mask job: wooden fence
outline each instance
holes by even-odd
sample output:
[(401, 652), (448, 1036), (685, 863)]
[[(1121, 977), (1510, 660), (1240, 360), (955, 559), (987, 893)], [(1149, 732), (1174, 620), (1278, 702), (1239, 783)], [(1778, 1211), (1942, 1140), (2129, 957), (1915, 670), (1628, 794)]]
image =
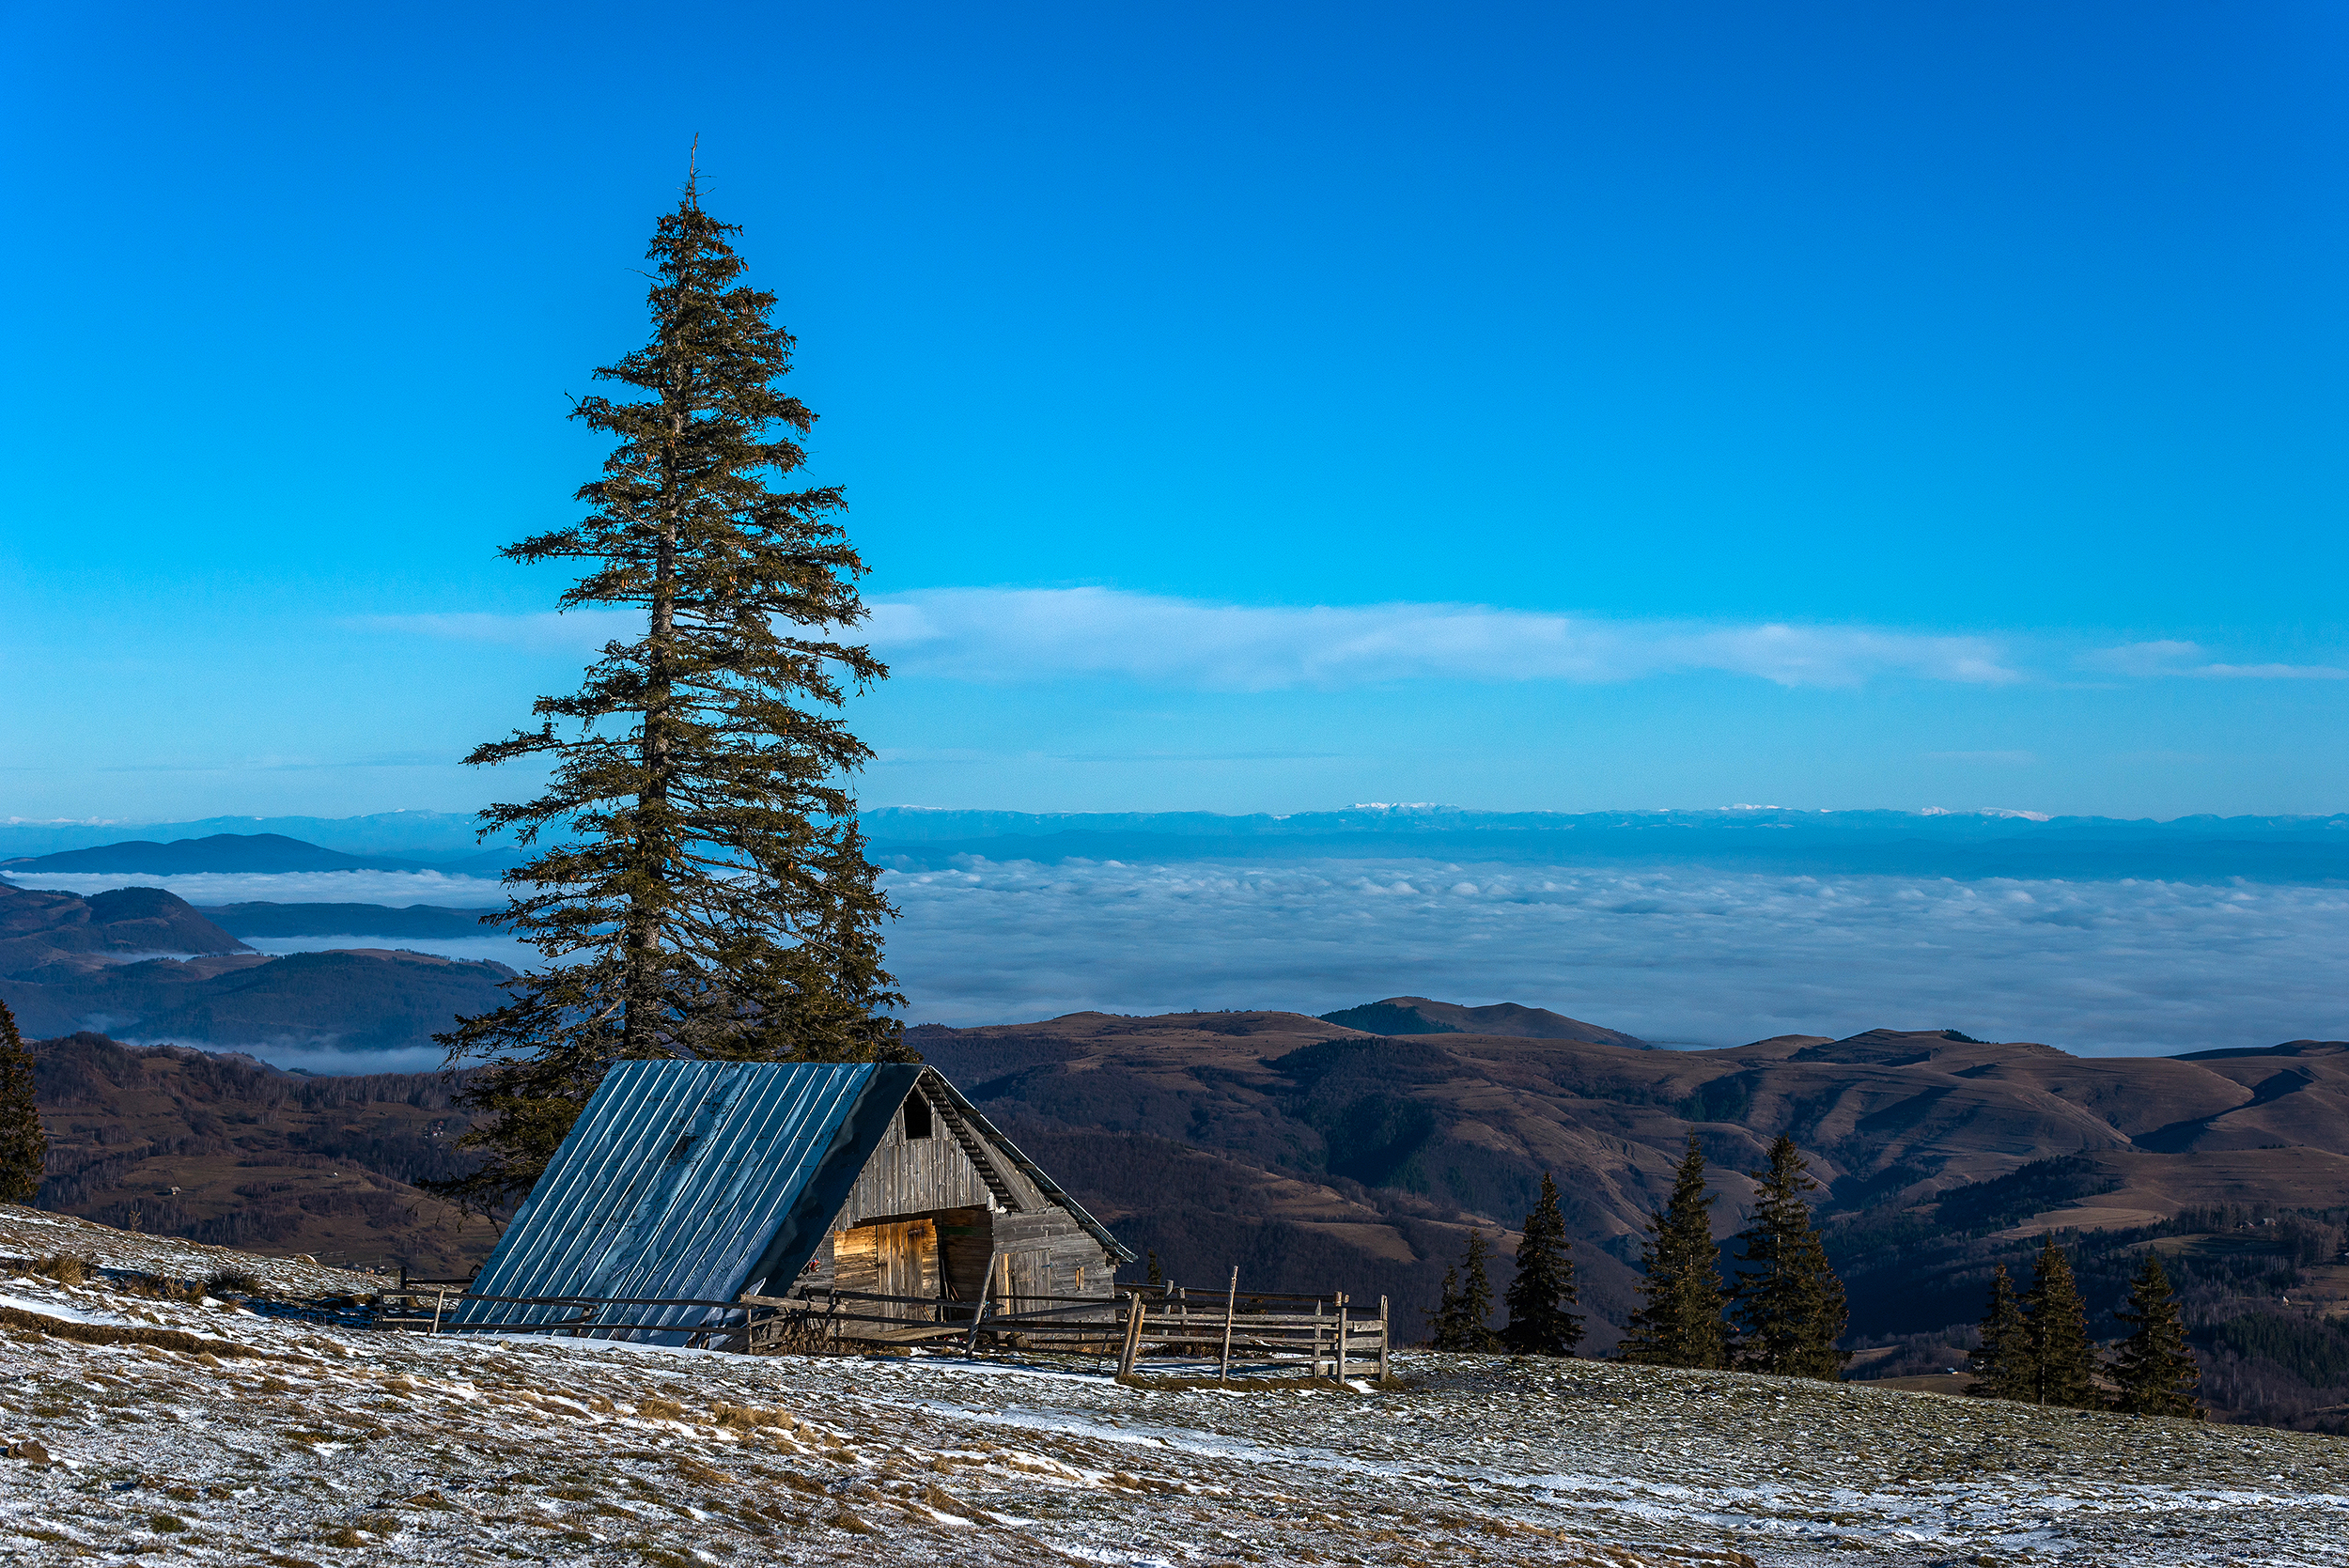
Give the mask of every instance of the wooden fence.
[[(1236, 1273), (1226, 1290), (1201, 1296), (1172, 1285), (1121, 1287), (1112, 1298), (1020, 1296), (1015, 1311), (1001, 1310), (993, 1297), (967, 1302), (810, 1286), (786, 1296), (743, 1296), (734, 1300), (496, 1296), (471, 1293), (459, 1281), (409, 1281), (377, 1320), (381, 1327), (428, 1332), (523, 1332), (584, 1338), (645, 1331), (686, 1334), (688, 1345), (752, 1353), (960, 1343), (966, 1355), (994, 1347), (1117, 1358), (1119, 1374), (1131, 1374), (1144, 1359), (1215, 1360), (1218, 1376), (1228, 1378), (1236, 1359), (1257, 1360), (1339, 1379), (1389, 1374), (1388, 1300), (1381, 1296), (1375, 1315), (1353, 1307), (1345, 1294), (1239, 1293)], [(452, 1309), (472, 1302), (569, 1312), (564, 1318), (520, 1312), (453, 1321)], [(627, 1309), (700, 1309), (702, 1322), (640, 1321), (658, 1313), (605, 1313)]]

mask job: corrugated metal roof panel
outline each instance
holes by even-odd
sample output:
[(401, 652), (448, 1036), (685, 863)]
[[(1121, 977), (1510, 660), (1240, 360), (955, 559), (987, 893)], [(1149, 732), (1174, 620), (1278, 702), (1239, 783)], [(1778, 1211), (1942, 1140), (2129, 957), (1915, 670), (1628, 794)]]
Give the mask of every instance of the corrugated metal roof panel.
[[(732, 1299), (754, 1284), (754, 1268), (796, 1267), (805, 1259), (920, 1069), (900, 1065), (629, 1062), (613, 1067), (472, 1287), (486, 1296)], [(565, 1323), (577, 1316), (575, 1309), (463, 1302), (454, 1321)], [(611, 1309), (599, 1315), (612, 1321), (697, 1326), (724, 1316), (705, 1308)], [(632, 1335), (682, 1343), (683, 1334)]]

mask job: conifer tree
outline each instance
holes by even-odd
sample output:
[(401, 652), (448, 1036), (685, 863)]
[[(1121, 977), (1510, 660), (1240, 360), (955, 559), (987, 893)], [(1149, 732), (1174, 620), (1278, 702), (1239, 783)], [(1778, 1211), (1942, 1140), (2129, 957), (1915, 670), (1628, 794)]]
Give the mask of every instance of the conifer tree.
[(1545, 1171), (1538, 1201), (1524, 1221), (1523, 1237), (1515, 1256), (1516, 1275), (1503, 1296), (1510, 1316), (1499, 1338), (1505, 1347), (1520, 1354), (1570, 1356), (1584, 1335), (1583, 1316), (1567, 1310), (1579, 1301), (1570, 1244), (1558, 1201), (1558, 1191), (1552, 1176)]
[(2036, 1395), (2035, 1361), (2029, 1321), (2023, 1313), (2007, 1269), (2001, 1264), (1995, 1272), (1987, 1309), (1980, 1326), (1981, 1346), (1968, 1354), (1968, 1363), (1977, 1379), (1966, 1391), (1980, 1396), (2030, 1402)]
[(44, 1178), (48, 1141), (39, 1111), (34, 1061), (20, 1033), (14, 1017), (5, 1003), (0, 1003), (0, 1202), (31, 1203), (38, 1196)]
[(843, 507), (837, 488), (782, 489), (769, 481), (799, 471), (815, 414), (775, 384), (790, 368), (793, 336), (770, 318), (776, 297), (740, 283), (744, 266), (690, 179), (677, 209), (661, 218), (651, 246), (650, 341), (595, 375), (625, 391), (580, 399), (572, 415), (616, 442), (600, 476), (579, 489), (583, 518), (504, 550), (516, 562), (582, 561), (583, 573), (560, 599), (564, 611), (616, 607), (633, 618), (570, 694), (538, 699), (536, 727), (475, 748), (468, 764), (537, 763), (551, 770), (541, 796), (483, 812), (483, 833), (509, 830), (533, 858), (506, 876), (511, 903), (499, 917), (548, 960), (507, 987), (514, 1000), (443, 1036), (452, 1065), (483, 1063), (459, 1102), (487, 1115), (462, 1141), (489, 1157), (479, 1172), (437, 1189), (484, 1206), (526, 1192), (614, 1061), (653, 1058), (840, 1061), (905, 1058), (893, 982), (881, 965), (879, 925), (893, 914), (865, 854), (846, 781), (871, 754), (839, 717), (846, 696), (888, 674), (866, 649), (836, 639), (866, 614), (855, 585), (865, 567), (832, 517)]
[(1455, 1349), (1462, 1335), (1461, 1308), (1458, 1287), (1457, 1266), (1448, 1265), (1440, 1288), (1439, 1303), (1430, 1319), (1430, 1347), (1439, 1351)]
[(2192, 1417), (2200, 1413), (2193, 1393), (2199, 1383), (2199, 1367), (2187, 1342), (2185, 1322), (2157, 1253), (2150, 1251), (2133, 1281), (2128, 1309), (2114, 1315), (2134, 1329), (2120, 1346), (2112, 1370), (2117, 1390), (2112, 1407), (2134, 1415)]
[(2085, 1308), (2066, 1255), (2057, 1249), (2051, 1233), (2036, 1257), (2033, 1282), (2025, 1298), (2029, 1313), (2032, 1366), (2031, 1403), (2088, 1410), (2104, 1407), (2094, 1381), (2098, 1358), (2087, 1334)]
[(1752, 1224), (1737, 1237), (1744, 1244), (1732, 1308), (1741, 1329), (1735, 1360), (1740, 1370), (1828, 1380), (1837, 1379), (1850, 1354), (1835, 1347), (1848, 1322), (1844, 1289), (1829, 1265), (1802, 1193), (1818, 1188), (1791, 1137), (1781, 1135), (1771, 1146), (1766, 1168), (1750, 1173), (1759, 1184)]
[(1444, 1286), (1445, 1307), (1439, 1308), (1434, 1349), (1491, 1354), (1501, 1348), (1500, 1337), (1487, 1325), (1494, 1300), (1486, 1264), (1489, 1248), (1480, 1229), (1471, 1231), (1466, 1256), (1455, 1285), (1454, 1271), (1448, 1269)]
[(1727, 1365), (1723, 1294), (1708, 1210), (1719, 1199), (1705, 1189), (1703, 1153), (1692, 1133), (1666, 1208), (1652, 1214), (1646, 1227), (1651, 1236), (1643, 1245), (1642, 1305), (1631, 1314), (1618, 1356), (1627, 1362), (1717, 1370)]

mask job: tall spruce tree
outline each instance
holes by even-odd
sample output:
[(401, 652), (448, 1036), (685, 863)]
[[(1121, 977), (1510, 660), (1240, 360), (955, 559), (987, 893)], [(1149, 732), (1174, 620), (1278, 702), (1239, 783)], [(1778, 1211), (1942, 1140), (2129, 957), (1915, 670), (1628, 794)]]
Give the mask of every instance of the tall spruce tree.
[(2029, 1321), (2023, 1312), (2005, 1265), (1999, 1265), (1994, 1276), (1989, 1301), (1979, 1329), (1981, 1345), (1968, 1355), (1969, 1367), (1977, 1376), (1965, 1391), (1979, 1396), (2030, 1402), (2036, 1397), (2035, 1356)]
[(1451, 1269), (1446, 1272), (1444, 1307), (1439, 1310), (1434, 1349), (1488, 1354), (1501, 1349), (1500, 1338), (1488, 1325), (1494, 1300), (1486, 1262), (1490, 1249), (1481, 1230), (1472, 1230), (1456, 1285)]
[(478, 1172), (438, 1190), (486, 1206), (527, 1191), (614, 1061), (653, 1058), (844, 1061), (906, 1057), (878, 931), (892, 914), (864, 850), (846, 781), (871, 754), (839, 715), (846, 696), (888, 674), (866, 649), (836, 639), (866, 614), (854, 584), (866, 568), (837, 523), (840, 490), (770, 484), (801, 469), (814, 413), (776, 386), (790, 367), (793, 336), (770, 318), (775, 296), (739, 283), (745, 267), (690, 180), (677, 209), (660, 219), (651, 246), (650, 341), (595, 375), (625, 390), (580, 399), (572, 415), (616, 443), (599, 476), (579, 489), (584, 518), (505, 549), (514, 562), (582, 561), (583, 574), (560, 598), (564, 611), (616, 607), (633, 619), (570, 693), (537, 701), (537, 726), (476, 748), (468, 764), (534, 763), (551, 770), (544, 794), (483, 812), (483, 833), (508, 830), (534, 856), (510, 873), (505, 922), (548, 960), (507, 987), (514, 1000), (442, 1037), (453, 1065), (485, 1062), (459, 1102), (488, 1115), (462, 1140), (488, 1157)]
[(1723, 1291), (1708, 1210), (1719, 1198), (1705, 1189), (1705, 1158), (1693, 1133), (1676, 1174), (1673, 1190), (1665, 1208), (1651, 1215), (1643, 1246), (1643, 1277), (1640, 1285), (1642, 1304), (1632, 1313), (1617, 1354), (1624, 1360), (1646, 1364), (1717, 1370), (1727, 1365)]
[(1739, 1234), (1741, 1269), (1735, 1284), (1733, 1312), (1741, 1330), (1735, 1359), (1741, 1370), (1832, 1381), (1839, 1376), (1850, 1354), (1835, 1347), (1847, 1324), (1846, 1293), (1829, 1265), (1803, 1193), (1818, 1188), (1791, 1137), (1781, 1135), (1771, 1146), (1766, 1168), (1749, 1173), (1758, 1182), (1758, 1202), (1750, 1227)]
[(44, 1176), (48, 1141), (39, 1110), (34, 1061), (22, 1037), (11, 1011), (0, 1002), (0, 1202), (30, 1203), (38, 1197)]
[(2085, 1305), (2077, 1290), (2068, 1258), (2057, 1248), (2051, 1233), (2035, 1260), (2033, 1282), (2025, 1298), (2029, 1313), (2032, 1366), (2030, 1402), (2086, 1410), (2104, 1407), (2096, 1387), (2097, 1356), (2087, 1333)]
[(2198, 1363), (2187, 1343), (2186, 1325), (2158, 1255), (2149, 1250), (2144, 1264), (2133, 1281), (2127, 1310), (2116, 1312), (2116, 1317), (2134, 1330), (2120, 1346), (2111, 1370), (2117, 1389), (2112, 1407), (2137, 1415), (2193, 1418), (2201, 1413), (2193, 1395), (2200, 1377)]
[(1499, 1338), (1505, 1347), (1519, 1354), (1570, 1356), (1584, 1335), (1584, 1317), (1568, 1310), (1579, 1302), (1575, 1270), (1554, 1179), (1545, 1171), (1539, 1198), (1524, 1221), (1522, 1239), (1515, 1256), (1516, 1275), (1503, 1296), (1509, 1318)]

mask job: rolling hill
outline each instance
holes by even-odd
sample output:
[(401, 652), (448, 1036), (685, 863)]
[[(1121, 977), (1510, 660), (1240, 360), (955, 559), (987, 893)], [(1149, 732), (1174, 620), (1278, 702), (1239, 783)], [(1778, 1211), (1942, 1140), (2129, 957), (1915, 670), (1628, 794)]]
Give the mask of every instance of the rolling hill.
[[(1942, 1032), (1873, 1031), (1843, 1040), (1792, 1035), (1723, 1050), (1661, 1052), (1584, 1042), (1444, 1033), (1385, 1037), (1288, 1013), (1228, 1013), (1128, 1018), (1084, 1013), (1033, 1025), (910, 1031), (909, 1038), (1135, 1247), (1156, 1252), (1169, 1278), (1218, 1280), (1236, 1263), (1265, 1289), (1325, 1288), (1344, 1279), (1412, 1312), (1426, 1308), (1471, 1227), (1508, 1233), (1533, 1200), (1544, 1170), (1558, 1178), (1599, 1346), (1632, 1304), (1643, 1221), (1669, 1191), (1672, 1168), (1691, 1134), (1705, 1152), (1726, 1237), (1770, 1139), (1787, 1132), (1811, 1158), (1832, 1252), (1851, 1289), (1855, 1339), (1914, 1339), (1943, 1361), (1976, 1316), (1993, 1266), (2021, 1267), (2045, 1231), (2075, 1232), (2084, 1288), (2100, 1315), (2117, 1303), (2139, 1248), (2163, 1245), (2208, 1337), (2271, 1312), (2279, 1289), (2320, 1316), (2349, 1306), (2349, 1268), (2338, 1261), (2349, 1203), (2349, 1044), (2312, 1042), (2192, 1059), (2077, 1059), (2040, 1044), (1972, 1042)], [(2260, 1396), (2295, 1420), (2327, 1406), (2323, 1386)]]
[(252, 1060), (168, 1047), (132, 1048), (88, 1033), (39, 1043), (35, 1049), (37, 1089), (51, 1139), (49, 1174), (39, 1198), (39, 1206), (143, 1232), (361, 1267), (404, 1265), (412, 1273), (441, 1277), (466, 1272), (495, 1243), (489, 1221), (461, 1216), (411, 1185), (462, 1168), (453, 1141), (469, 1123), (449, 1102), (456, 1084), (443, 1074), (391, 1074), (316, 1079), (283, 1073)]

